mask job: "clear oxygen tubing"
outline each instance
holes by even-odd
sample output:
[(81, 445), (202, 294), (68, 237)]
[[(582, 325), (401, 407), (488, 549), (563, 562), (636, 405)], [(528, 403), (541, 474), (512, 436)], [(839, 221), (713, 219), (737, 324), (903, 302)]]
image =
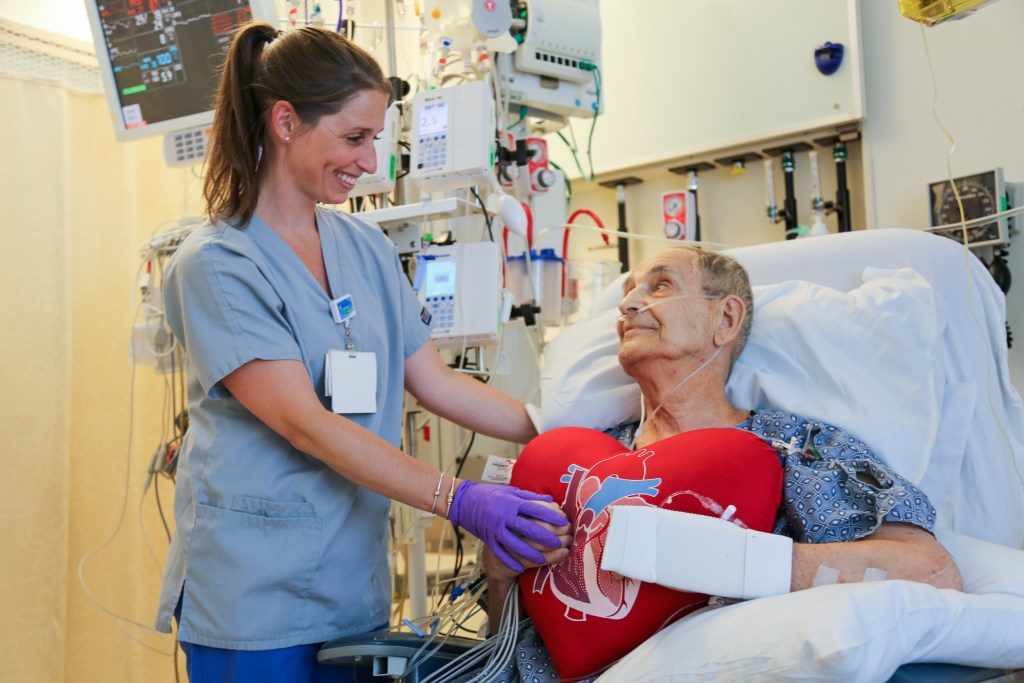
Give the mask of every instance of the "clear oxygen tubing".
[[(657, 305), (681, 299), (688, 299), (692, 298), (708, 300), (713, 300), (719, 298), (708, 295), (678, 295), (657, 301), (639, 308), (628, 307), (625, 313), (616, 320), (623, 323), (630, 317), (648, 310)], [(652, 419), (657, 414), (666, 399), (677, 390), (689, 379), (701, 370), (716, 357), (720, 348), (711, 357), (678, 384), (669, 392), (651, 415)], [(641, 406), (640, 424), (629, 447), (633, 449), (640, 435), (645, 419), (645, 403), (642, 399)]]
[(641, 399), (641, 419), (630, 445), (630, 450), (635, 450), (637, 442), (642, 433), (643, 428), (648, 420), (653, 420), (664, 404), (666, 400), (682, 387), (685, 383), (691, 379), (713, 362), (721, 352), (724, 347), (719, 346), (711, 356), (676, 384), (662, 399), (648, 418), (645, 418), (645, 399)]
[(625, 313), (617, 319), (620, 322), (624, 322), (630, 317), (644, 312), (658, 305), (681, 299), (694, 299), (715, 300), (721, 297), (706, 295), (699, 295), (685, 294), (666, 298), (653, 302), (642, 307), (628, 307)]

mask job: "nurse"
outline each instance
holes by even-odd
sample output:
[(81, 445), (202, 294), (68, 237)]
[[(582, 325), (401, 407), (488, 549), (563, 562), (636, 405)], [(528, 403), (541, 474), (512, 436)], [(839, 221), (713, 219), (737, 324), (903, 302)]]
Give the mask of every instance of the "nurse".
[[(259, 22), (239, 29), (230, 47), (219, 88), (204, 191), (210, 222), (190, 234), (172, 259), (165, 274), (165, 302), (169, 324), (188, 355), (189, 430), (182, 448), (175, 502), (177, 529), (166, 568), (156, 626), (167, 633), (176, 613), (191, 680), (340, 681), (341, 669), (320, 670), (316, 650), (326, 640), (387, 625), (392, 594), (387, 554), (388, 511), (391, 499), (443, 516), (477, 536), (513, 569), (544, 558), (534, 546), (553, 550), (568, 544), (566, 518), (542, 497), (516, 489), (459, 481), (405, 455), (398, 448), (405, 388), (428, 410), (478, 432), (522, 443), (536, 434), (522, 404), (445, 365), (429, 337), (428, 319), (402, 271), (395, 250), (377, 226), (320, 205), (344, 203), (358, 176), (375, 169), (374, 137), (382, 128), (392, 89), (371, 56), (338, 34), (311, 27), (283, 33)], [(325, 360), (330, 350), (340, 350), (344, 381), (334, 380), (332, 392), (358, 408), (344, 415), (333, 413), (325, 391)]]

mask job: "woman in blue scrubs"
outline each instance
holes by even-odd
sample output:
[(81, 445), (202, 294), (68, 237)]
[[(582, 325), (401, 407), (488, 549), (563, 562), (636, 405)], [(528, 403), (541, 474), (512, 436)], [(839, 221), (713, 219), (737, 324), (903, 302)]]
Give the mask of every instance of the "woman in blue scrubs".
[[(522, 443), (536, 434), (523, 405), (446, 366), (430, 339), (426, 316), (401, 268), (394, 248), (377, 226), (319, 205), (345, 203), (357, 177), (376, 168), (373, 138), (382, 128), (392, 89), (372, 57), (339, 34), (308, 27), (281, 34), (268, 24), (249, 24), (236, 34), (227, 57), (219, 90), (204, 191), (210, 222), (193, 232), (174, 255), (165, 274), (165, 302), (169, 324), (188, 355), (189, 429), (182, 448), (175, 499), (176, 533), (165, 572), (157, 627), (168, 632), (175, 613), (192, 681), (299, 681), (344, 680), (341, 670), (317, 666), (316, 649), (329, 639), (382, 627), (388, 623), (391, 595), (386, 523), (391, 499), (444, 516), (481, 539), (513, 568), (544, 559), (536, 548), (555, 549), (569, 544), (565, 517), (541, 497), (515, 489), (456, 480), (398, 450), (405, 388), (427, 409), (477, 432)], [(325, 360), (330, 350), (342, 350), (343, 374), (332, 382), (333, 392), (362, 405), (361, 412), (335, 414), (325, 393)]]

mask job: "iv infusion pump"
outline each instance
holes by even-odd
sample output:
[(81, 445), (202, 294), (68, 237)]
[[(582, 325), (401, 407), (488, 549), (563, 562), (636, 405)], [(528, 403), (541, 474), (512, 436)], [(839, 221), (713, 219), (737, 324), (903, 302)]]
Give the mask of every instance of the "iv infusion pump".
[(467, 187), (488, 182), (493, 172), (495, 154), (493, 97), (486, 83), (481, 80), (417, 93), (413, 100), (411, 140), (412, 145), (410, 177), (423, 192)]
[(431, 336), (439, 348), (454, 348), (464, 346), (483, 346), (498, 343), (501, 322), (507, 319), (507, 297), (501, 285), (501, 260), (498, 245), (492, 242), (461, 243), (429, 246), (418, 254), (414, 288), (430, 317)]

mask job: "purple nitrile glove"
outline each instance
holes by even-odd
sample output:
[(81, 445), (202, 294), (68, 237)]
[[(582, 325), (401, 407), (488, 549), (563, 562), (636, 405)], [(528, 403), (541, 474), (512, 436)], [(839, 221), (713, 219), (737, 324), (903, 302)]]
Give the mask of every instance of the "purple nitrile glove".
[(533, 541), (550, 550), (562, 547), (558, 537), (538, 524), (535, 519), (556, 526), (563, 526), (569, 523), (562, 513), (546, 506), (538, 505), (535, 501), (552, 502), (552, 497), (534, 493), (509, 486), (478, 483), (464, 480), (456, 491), (448, 513), (449, 520), (482, 540), (494, 553), (499, 560), (514, 571), (521, 572), (525, 568), (509, 553), (514, 553), (536, 564), (544, 564), (544, 554), (525, 541)]

